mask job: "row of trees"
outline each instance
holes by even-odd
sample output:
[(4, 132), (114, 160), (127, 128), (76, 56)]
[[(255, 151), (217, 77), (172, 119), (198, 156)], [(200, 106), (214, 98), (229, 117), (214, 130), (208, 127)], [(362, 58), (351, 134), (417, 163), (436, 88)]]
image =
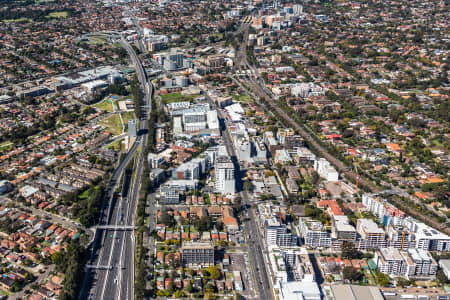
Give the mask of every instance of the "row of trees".
[[(146, 230), (145, 224), (147, 200), (148, 195), (152, 190), (153, 187), (149, 178), (150, 170), (149, 164), (145, 163), (144, 165), (142, 177), (141, 188), (139, 195), (136, 218), (136, 224), (139, 228), (136, 233), (136, 274), (134, 286), (135, 286), (135, 299), (139, 300), (144, 298), (147, 294), (154, 294), (153, 290), (148, 291), (146, 287), (147, 267), (145, 262), (145, 258), (147, 251), (143, 244), (144, 233)], [(147, 157), (148, 153), (154, 150), (156, 140), (155, 138), (156, 124), (158, 121), (158, 108), (153, 98), (152, 101), (152, 109), (148, 123), (148, 143), (143, 151), (144, 157)], [(136, 115), (139, 116), (140, 112), (141, 92), (138, 85), (137, 87), (132, 85), (132, 90), (133, 98), (135, 101), (135, 108), (139, 106), (139, 110), (135, 110)], [(177, 295), (181, 297), (184, 295)], [(139, 92), (139, 98), (137, 98)]]
[(60, 300), (73, 300), (77, 299), (79, 290), (81, 286), (83, 274), (83, 267), (86, 260), (88, 256), (85, 249), (78, 243), (73, 241), (68, 247), (66, 252), (64, 254), (62, 259), (55, 261), (57, 263), (56, 267), (65, 273), (63, 284), (63, 289), (61, 293), (58, 298)]

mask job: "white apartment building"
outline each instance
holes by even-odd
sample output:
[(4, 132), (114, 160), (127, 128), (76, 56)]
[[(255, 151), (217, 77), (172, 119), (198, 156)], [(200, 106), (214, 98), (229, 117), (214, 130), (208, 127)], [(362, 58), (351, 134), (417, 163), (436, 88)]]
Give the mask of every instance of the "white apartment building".
[(339, 177), (339, 174), (335, 168), (324, 158), (320, 158), (319, 160), (315, 160), (314, 163), (314, 170), (323, 178), (328, 181), (338, 181)]
[(284, 247), (297, 246), (297, 236), (289, 232), (289, 231), (285, 224), (282, 224), (273, 217), (265, 221), (265, 231), (266, 241), (268, 245), (276, 245)]
[(382, 248), (375, 253), (374, 259), (380, 272), (390, 275), (395, 276), (403, 275), (406, 271), (404, 263), (404, 259), (399, 250), (394, 248)]
[(375, 254), (374, 259), (380, 272), (387, 274), (393, 277), (399, 276), (403, 276), (407, 278), (434, 278), (437, 271), (438, 265), (427, 251), (420, 249), (409, 249), (406, 251), (401, 251), (395, 248), (390, 247), (379, 249)]
[(410, 248), (414, 248), (416, 244), (415, 238), (415, 234), (407, 229), (406, 227), (402, 226), (389, 225), (386, 230), (387, 238), (387, 246), (395, 248), (401, 250)]
[(385, 210), (384, 201), (382, 201), (378, 198), (373, 195), (374, 194), (368, 194), (366, 193), (362, 195), (362, 202), (366, 209), (371, 212), (378, 217), (381, 218), (385, 215)]
[(413, 227), (413, 231), (415, 232), (416, 243), (415, 248), (420, 249), (432, 251), (442, 251), (446, 252), (450, 251), (450, 236), (438, 231), (435, 229), (423, 223), (416, 222)]
[(331, 248), (331, 239), (330, 232), (325, 229), (321, 222), (312, 220), (307, 218), (300, 218), (299, 227), (299, 231), (304, 240), (305, 245), (312, 248), (322, 247), (323, 248)]
[(375, 249), (382, 248), (386, 247), (385, 233), (383, 229), (379, 228), (377, 224), (373, 220), (369, 219), (358, 219), (357, 224), (357, 231), (360, 237), (358, 244), (358, 248), (362, 250), (369, 249)]
[(349, 220), (347, 216), (334, 216), (333, 219), (333, 224), (332, 235), (333, 239), (335, 239), (341, 241), (355, 242), (357, 237), (357, 233), (355, 227), (349, 224)]
[(226, 156), (220, 156), (216, 159), (215, 172), (215, 187), (217, 191), (223, 194), (234, 194), (236, 190), (235, 187), (235, 169), (230, 157)]

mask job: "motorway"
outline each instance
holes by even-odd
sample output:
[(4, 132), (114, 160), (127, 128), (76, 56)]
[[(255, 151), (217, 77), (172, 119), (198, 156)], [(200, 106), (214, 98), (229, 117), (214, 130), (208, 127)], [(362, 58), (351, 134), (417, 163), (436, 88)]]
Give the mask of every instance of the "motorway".
[[(114, 171), (107, 191), (105, 204), (99, 225), (122, 226), (130, 225), (134, 227), (134, 219), (137, 203), (138, 193), (140, 186), (144, 160), (144, 150), (147, 144), (148, 121), (153, 90), (153, 85), (147, 79), (145, 71), (139, 58), (130, 44), (121, 36), (116, 38), (127, 51), (136, 70), (137, 77), (144, 93), (144, 105), (141, 110), (139, 133), (135, 142), (126, 155), (124, 159)], [(129, 230), (106, 229), (102, 230), (98, 229), (89, 266), (91, 266), (87, 273), (79, 299), (126, 299), (130, 300), (134, 299), (134, 278), (135, 272), (134, 265), (135, 245), (134, 232)], [(137, 154), (137, 158), (134, 162), (134, 181), (128, 184), (126, 175), (121, 196), (115, 196), (114, 194), (126, 167)]]

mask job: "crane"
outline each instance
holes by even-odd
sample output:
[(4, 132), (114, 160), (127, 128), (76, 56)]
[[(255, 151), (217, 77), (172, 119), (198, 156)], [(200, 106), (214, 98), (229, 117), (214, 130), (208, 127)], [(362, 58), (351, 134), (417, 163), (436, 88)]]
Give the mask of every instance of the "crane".
[(358, 168), (358, 163), (354, 161), (353, 164), (356, 175), (356, 194), (358, 194), (359, 177)]

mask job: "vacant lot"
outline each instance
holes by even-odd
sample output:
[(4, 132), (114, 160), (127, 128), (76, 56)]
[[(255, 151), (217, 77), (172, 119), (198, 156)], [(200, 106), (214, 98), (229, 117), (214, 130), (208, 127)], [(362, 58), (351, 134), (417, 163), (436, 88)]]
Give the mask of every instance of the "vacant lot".
[(161, 95), (161, 98), (164, 103), (169, 103), (187, 101), (191, 101), (200, 95), (195, 95), (183, 96), (180, 91), (176, 93), (168, 93), (170, 94)]
[(109, 102), (105, 100), (102, 101), (97, 103), (93, 105), (92, 106), (96, 108), (104, 110), (109, 112), (113, 112), (113, 105)]
[(115, 114), (101, 121), (100, 124), (106, 126), (108, 131), (112, 134), (115, 135), (120, 135), (122, 132), (122, 124), (120, 118), (121, 117), (117, 114)]

